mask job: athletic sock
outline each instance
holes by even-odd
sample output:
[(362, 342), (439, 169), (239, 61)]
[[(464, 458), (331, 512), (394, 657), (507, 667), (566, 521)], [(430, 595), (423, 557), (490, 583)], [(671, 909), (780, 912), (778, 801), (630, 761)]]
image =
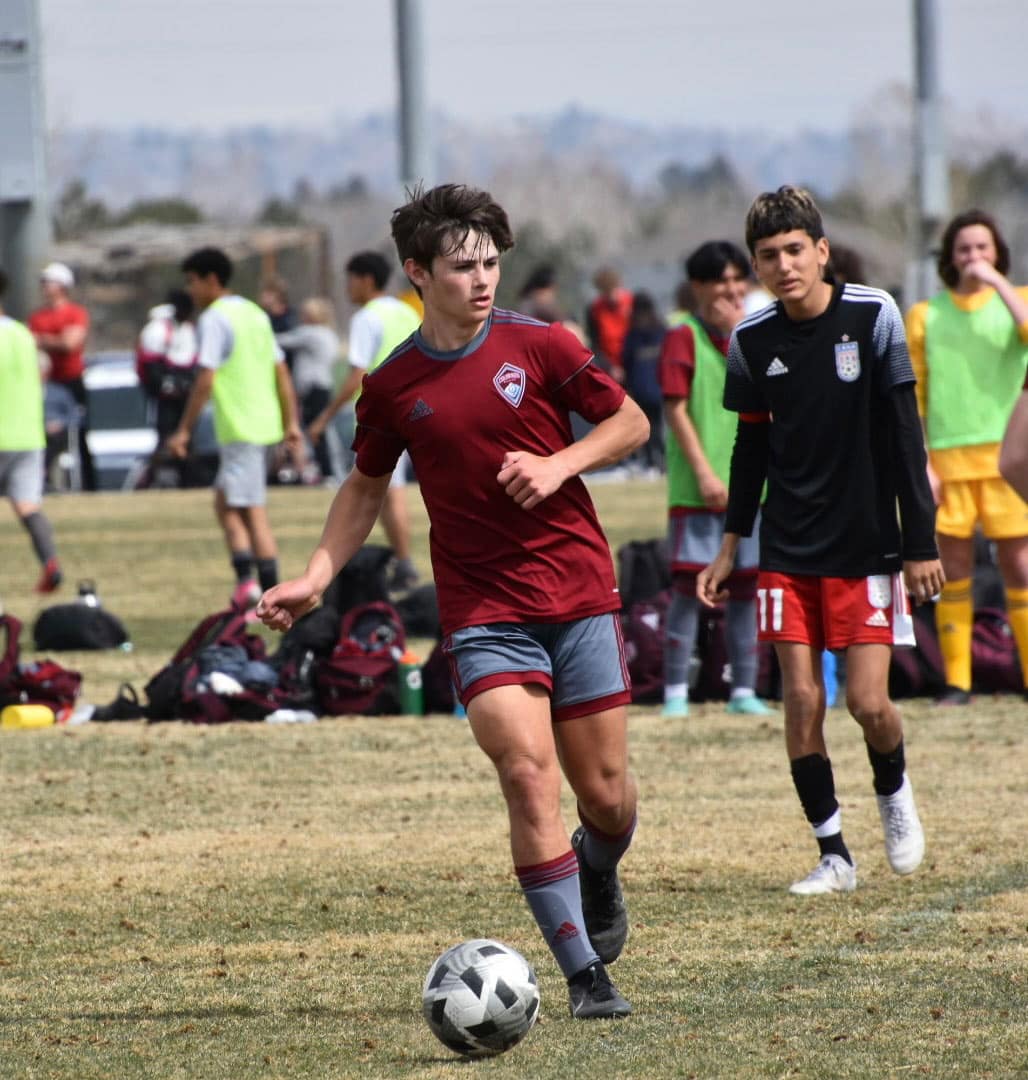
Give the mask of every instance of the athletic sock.
[(587, 935), (582, 907), (577, 855), (570, 848), (566, 854), (543, 863), (514, 868), (527, 902), (544, 939), (565, 977), (569, 978), (599, 959)]
[(733, 688), (749, 689), (749, 694), (737, 696), (751, 696), (756, 683), (758, 661), (757, 646), (756, 604), (754, 600), (730, 600), (727, 604), (725, 625), (726, 635), (726, 646), (731, 669)]
[(1028, 689), (1028, 589), (1019, 589), (1007, 588), (1005, 592), (1006, 596), (1008, 618), (1016, 643), (1026, 687)]
[[(676, 590), (672, 594), (666, 617), (664, 659), (665, 700), (674, 697), (688, 698), (688, 677), (690, 660), (696, 643), (699, 621), (699, 600), (694, 596), (690, 597)], [(682, 688), (681, 693), (671, 694), (672, 689)]]
[(34, 550), (41, 564), (45, 565), (51, 560), (56, 560), (57, 554), (52, 527), (47, 517), (40, 511), (34, 511), (20, 519), (23, 525), (29, 534)]
[(970, 577), (946, 582), (935, 610), (936, 623), (941, 653), (943, 658), (946, 684), (967, 691), (971, 689), (971, 649), (973, 618), (973, 606), (972, 583)]
[(579, 818), (585, 830), (582, 851), (586, 862), (591, 869), (601, 872), (606, 872), (615, 868), (631, 844), (637, 822), (637, 815), (634, 814), (629, 824), (620, 834), (614, 835), (606, 833), (599, 829), (586, 818), (579, 805), (578, 810)]
[(867, 754), (872, 767), (874, 778), (874, 789), (877, 795), (888, 796), (895, 794), (902, 786), (905, 769), (905, 760), (904, 743), (902, 737), (892, 752), (882, 753), (876, 750), (870, 743), (866, 743)]
[(256, 565), (260, 587), (265, 591), (273, 587), (278, 584), (278, 562), (277, 558), (256, 559)]
[(248, 581), (252, 578), (253, 570), (253, 556), (252, 551), (237, 551), (231, 553), (231, 562), (238, 582)]
[(841, 812), (835, 796), (834, 781), (830, 760), (818, 754), (811, 754), (791, 761), (790, 765), (793, 781), (806, 817), (813, 829), (821, 854), (838, 854), (852, 865), (853, 861), (843, 840), (841, 830)]

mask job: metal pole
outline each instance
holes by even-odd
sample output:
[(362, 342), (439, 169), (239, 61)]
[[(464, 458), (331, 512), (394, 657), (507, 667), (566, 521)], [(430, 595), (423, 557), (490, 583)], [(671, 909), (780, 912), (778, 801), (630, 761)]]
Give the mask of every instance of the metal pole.
[(428, 186), (432, 183), (426, 104), (424, 51), (422, 24), (422, 8), (420, 0), (395, 0), (397, 55), (399, 94), (400, 183), (409, 187), (420, 181)]
[(0, 6), (0, 116), (0, 146), (4, 147), (0, 167), (0, 260), (11, 282), (3, 307), (11, 314), (23, 318), (33, 305), (38, 272), (47, 258), (52, 240), (47, 193), (45, 151), (45, 122), (42, 65), (42, 39), (37, 0), (5, 0)]
[(939, 86), (938, 61), (938, 25), (935, 0), (913, 0), (915, 68), (914, 138), (915, 219), (912, 230), (913, 243), (909, 301), (914, 302), (933, 294), (937, 288), (932, 248), (939, 229), (950, 212), (950, 197), (948, 167)]

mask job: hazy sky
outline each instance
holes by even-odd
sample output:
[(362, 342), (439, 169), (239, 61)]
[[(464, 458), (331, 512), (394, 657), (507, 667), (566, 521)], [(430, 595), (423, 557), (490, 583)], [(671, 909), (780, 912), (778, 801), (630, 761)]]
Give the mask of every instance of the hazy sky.
[[(625, 118), (786, 132), (801, 127), (844, 130), (883, 84), (912, 81), (912, 0), (727, 0), (422, 0), (429, 102), (454, 116), (478, 120), (548, 112), (572, 102)], [(49, 126), (54, 127), (149, 125), (176, 129), (260, 124), (323, 128), (331, 119), (395, 107), (393, 0), (41, 0)], [(945, 94), (965, 112), (980, 107), (1024, 128), (1028, 98), (1028, 63), (1023, 59), (1028, 0), (936, 0), (940, 31), (940, 73)]]

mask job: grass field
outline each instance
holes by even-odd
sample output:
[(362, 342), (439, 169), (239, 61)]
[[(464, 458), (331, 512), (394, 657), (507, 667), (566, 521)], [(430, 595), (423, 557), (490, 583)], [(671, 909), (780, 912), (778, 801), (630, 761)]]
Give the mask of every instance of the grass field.
[[(904, 703), (908, 754), (930, 845), (924, 867), (909, 879), (892, 876), (885, 861), (867, 763), (856, 726), (834, 709), (828, 727), (847, 836), (859, 864), (860, 886), (852, 896), (800, 901), (784, 888), (813, 865), (816, 852), (790, 784), (778, 715), (766, 721), (727, 716), (718, 706), (699, 706), (687, 721), (663, 721), (657, 709), (633, 709), (631, 752), (641, 791), (640, 829), (622, 872), (633, 920), (629, 947), (612, 972), (637, 1013), (624, 1022), (585, 1024), (567, 1019), (566, 991), (517, 891), (506, 847), (506, 822), (493, 773), (462, 722), (452, 717), (328, 719), (305, 727), (128, 723), (0, 734), (0, 1077), (455, 1077), (469, 1074), (526, 1077), (1007, 1077), (1028, 1075), (1028, 861), (1025, 844), (1028, 706), (1012, 698), (979, 701), (969, 710), (936, 711), (925, 701)], [(219, 606), (231, 587), (229, 570), (205, 492), (55, 498), (48, 502), (70, 578), (93, 577), (105, 604), (126, 622), (136, 647), (132, 653), (61, 654), (61, 661), (85, 672), (84, 700), (106, 703), (124, 679), (141, 686), (200, 617)], [(536, 964), (542, 993), (542, 1019), (523, 1044), (501, 1058), (465, 1064), (437, 1044), (420, 1017), (421, 978), (443, 947), (472, 936), (501, 937)], [(613, 545), (663, 531), (662, 487), (640, 483), (593, 488)], [(320, 491), (278, 489), (270, 502), (286, 574), (299, 569), (320, 528), (329, 495)], [(0, 536), (0, 597), (30, 627), (40, 605), (29, 589), (36, 573), (25, 535), (11, 520)], [(427, 572), (425, 520), (416, 512), (417, 562)]]

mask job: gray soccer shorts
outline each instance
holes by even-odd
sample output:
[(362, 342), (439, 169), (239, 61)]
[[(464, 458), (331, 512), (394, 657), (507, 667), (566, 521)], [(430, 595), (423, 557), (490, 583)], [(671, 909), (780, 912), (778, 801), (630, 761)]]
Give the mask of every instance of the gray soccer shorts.
[(0, 451), (0, 495), (6, 495), (11, 501), (37, 504), (42, 502), (44, 483), (44, 449), (39, 449), (16, 451)]
[(443, 643), (457, 695), (464, 706), (479, 693), (498, 686), (534, 683), (541, 685), (551, 694), (553, 720), (558, 721), (588, 715), (631, 702), (630, 684), (619, 615), (615, 611), (562, 623), (497, 623), (466, 627), (446, 636)]
[(219, 446), (219, 467), (214, 484), (215, 488), (223, 492), (226, 505), (231, 508), (245, 508), (265, 505), (268, 447), (249, 443), (238, 442)]

